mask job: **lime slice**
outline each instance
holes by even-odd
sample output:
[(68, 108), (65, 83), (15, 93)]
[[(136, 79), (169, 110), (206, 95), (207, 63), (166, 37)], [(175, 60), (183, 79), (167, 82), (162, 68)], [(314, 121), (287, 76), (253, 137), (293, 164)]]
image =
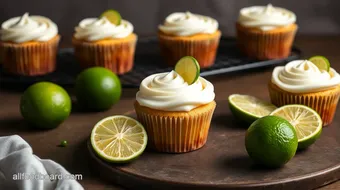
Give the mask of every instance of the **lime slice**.
[(321, 118), (318, 113), (314, 110), (306, 106), (302, 105), (297, 105), (293, 104), (295, 105), (289, 105), (283, 106), (277, 109), (270, 114), (271, 115), (278, 116), (283, 118), (290, 122), (294, 127), (296, 131), (298, 139), (298, 148), (300, 149), (304, 149), (311, 145), (312, 144), (320, 137), (322, 130), (322, 122)]
[(252, 96), (247, 95), (235, 94), (231, 94), (228, 99), (229, 103), (229, 107), (231, 111), (234, 115), (237, 118), (246, 123), (251, 123), (260, 118), (268, 115), (277, 108), (277, 107), (269, 103)]
[(189, 85), (194, 83), (198, 80), (200, 73), (200, 67), (198, 62), (194, 57), (190, 56), (185, 56), (179, 60), (175, 66), (175, 70)]
[(328, 72), (329, 72), (330, 68), (330, 63), (328, 59), (323, 56), (314, 56), (310, 58), (309, 57), (309, 61), (310, 61), (317, 66), (320, 70), (324, 70)]
[(94, 150), (98, 155), (98, 156), (107, 161), (115, 163), (124, 163), (129, 162), (135, 159), (142, 154), (146, 147), (147, 143), (147, 134), (143, 126), (139, 122), (132, 118), (126, 116), (118, 115), (105, 118), (98, 122), (93, 129), (91, 135), (91, 144)]
[(120, 26), (121, 20), (121, 16), (119, 12), (115, 10), (111, 9), (109, 10), (107, 10), (100, 15), (100, 18), (105, 17), (113, 24), (118, 26), (119, 24)]

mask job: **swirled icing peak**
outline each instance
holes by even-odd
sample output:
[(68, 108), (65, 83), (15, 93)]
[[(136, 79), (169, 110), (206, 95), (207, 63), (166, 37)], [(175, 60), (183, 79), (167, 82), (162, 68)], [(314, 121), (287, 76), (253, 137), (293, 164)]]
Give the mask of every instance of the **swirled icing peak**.
[(121, 24), (117, 26), (117, 25), (112, 24), (106, 17), (101, 17), (103, 18), (89, 18), (82, 20), (79, 24), (75, 29), (75, 31), (74, 38), (89, 41), (96, 41), (106, 39), (115, 39), (124, 38), (128, 36), (132, 33), (134, 29), (133, 25), (129, 22), (125, 20), (121, 20)]
[(218, 22), (214, 19), (210, 17), (200, 15), (196, 14), (193, 14), (189, 12), (181, 13), (183, 12), (177, 12), (169, 15), (165, 20), (164, 24), (159, 26), (159, 30), (164, 33), (167, 34), (178, 36), (189, 36), (197, 34), (211, 34), (216, 32), (218, 28)]
[(282, 89), (289, 92), (296, 93), (302, 93), (315, 92), (325, 90), (333, 87), (340, 84), (340, 76), (332, 67), (329, 72), (323, 70), (319, 70), (319, 68), (311, 62), (307, 60), (296, 60), (290, 62), (284, 66), (280, 66), (275, 68), (272, 74), (272, 82)]
[(247, 7), (240, 10), (239, 18), (238, 19), (238, 23), (247, 27), (252, 27), (260, 29), (264, 31), (275, 29), (275, 28), (285, 26), (292, 24), (296, 22), (296, 15), (292, 12), (286, 9), (277, 7), (273, 7), (270, 3), (266, 6), (257, 6)]
[(50, 40), (58, 34), (58, 29), (56, 24), (49, 19), (45, 17), (41, 16), (30, 16), (26, 12), (23, 16), (19, 17), (15, 17), (8, 20), (4, 22), (1, 26), (1, 30), (0, 32), (2, 41), (8, 41), (16, 43), (20, 43), (32, 41), (39, 41), (41, 42)]
[(136, 95), (136, 99), (140, 105), (154, 109), (166, 111), (189, 111), (201, 105), (209, 103), (213, 101), (215, 97), (214, 88), (212, 84), (204, 78), (200, 77), (194, 84), (188, 85), (181, 76), (174, 71), (170, 71), (172, 72), (160, 73), (151, 75), (147, 77), (142, 81), (140, 85), (140, 89)]

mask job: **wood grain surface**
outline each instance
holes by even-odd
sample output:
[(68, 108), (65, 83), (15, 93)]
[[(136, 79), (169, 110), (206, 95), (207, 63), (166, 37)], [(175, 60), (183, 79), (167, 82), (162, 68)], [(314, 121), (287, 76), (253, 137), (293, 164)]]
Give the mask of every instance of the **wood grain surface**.
[[(105, 112), (93, 113), (85, 113), (78, 109), (76, 103), (73, 107), (72, 116), (56, 129), (45, 131), (28, 129), (19, 112), (19, 105), (20, 97), (25, 87), (7, 85), (1, 83), (0, 96), (0, 136), (17, 134), (24, 138), (32, 147), (35, 154), (41, 158), (47, 159), (51, 159), (63, 165), (71, 174), (82, 174), (83, 178), (80, 182), (86, 189), (106, 190), (110, 189), (117, 190), (122, 188), (114, 185), (95, 174), (89, 167), (90, 161), (86, 143), (92, 128), (95, 123), (106, 116), (129, 113), (133, 108), (132, 104), (138, 89), (124, 89), (122, 98), (118, 103), (109, 110)], [(215, 88), (217, 101), (226, 101), (228, 95), (235, 93), (241, 93), (250, 94), (269, 101), (266, 84), (270, 77), (273, 68), (266, 68), (226, 75), (222, 75), (206, 78), (213, 83)], [(303, 52), (306, 58), (310, 56), (319, 54), (328, 57), (333, 67), (339, 71), (340, 69), (340, 56), (339, 52), (340, 46), (340, 36), (326, 37), (303, 37), (299, 36), (296, 40), (296, 44)], [(338, 105), (337, 121), (330, 126), (337, 129), (336, 137), (339, 144), (340, 138), (339, 128), (340, 126), (340, 109)], [(336, 182), (319, 188), (323, 190), (331, 190), (340, 189), (340, 182)], [(61, 140), (68, 140), (68, 146), (63, 148), (57, 146)], [(66, 87), (70, 94), (74, 94), (72, 87)], [(312, 165), (305, 167), (315, 167)], [(323, 161), (327, 163), (328, 159)]]

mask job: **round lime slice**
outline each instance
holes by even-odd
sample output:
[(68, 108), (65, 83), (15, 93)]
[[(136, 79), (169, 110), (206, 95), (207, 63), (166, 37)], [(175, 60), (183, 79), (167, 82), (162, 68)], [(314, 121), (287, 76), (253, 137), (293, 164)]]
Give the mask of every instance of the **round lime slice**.
[(234, 116), (240, 120), (244, 122), (249, 124), (253, 122), (258, 119), (268, 115), (276, 109), (277, 107), (268, 102), (264, 101), (252, 96), (246, 95), (237, 94), (233, 94), (228, 97), (229, 107)]
[(300, 149), (304, 149), (311, 145), (320, 137), (322, 130), (322, 122), (321, 118), (317, 112), (309, 107), (302, 105), (297, 105), (293, 104), (295, 105), (289, 105), (283, 106), (273, 111), (270, 115), (278, 116), (283, 118), (290, 122), (294, 127), (297, 133), (298, 141), (298, 148)]
[(185, 56), (179, 60), (175, 66), (175, 72), (177, 72), (189, 85), (195, 83), (198, 79), (200, 75), (200, 67), (198, 62), (194, 57), (190, 56)]
[(147, 143), (147, 134), (143, 126), (139, 122), (132, 118), (126, 116), (118, 115), (105, 118), (98, 122), (93, 129), (91, 135), (91, 144), (94, 150), (98, 156), (107, 161), (114, 163), (126, 163), (131, 161), (135, 159), (143, 153), (146, 147)]
[(309, 61), (310, 61), (317, 66), (320, 70), (324, 70), (328, 72), (329, 72), (330, 68), (330, 63), (328, 59), (323, 56), (314, 56), (310, 58), (309, 57)]
[(119, 24), (120, 26), (121, 20), (121, 16), (119, 12), (115, 10), (111, 9), (107, 10), (100, 15), (100, 18), (105, 17), (113, 24), (118, 26)]

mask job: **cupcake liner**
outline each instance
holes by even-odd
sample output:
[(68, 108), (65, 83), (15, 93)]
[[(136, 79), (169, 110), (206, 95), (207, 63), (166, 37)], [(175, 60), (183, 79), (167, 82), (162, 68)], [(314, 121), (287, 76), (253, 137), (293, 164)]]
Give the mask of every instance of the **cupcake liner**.
[(218, 31), (213, 34), (205, 34), (197, 35), (189, 37), (183, 37), (171, 36), (164, 34), (160, 32), (158, 34), (160, 47), (162, 55), (165, 59), (169, 66), (173, 66), (177, 63), (179, 59), (185, 56), (191, 56), (195, 57), (198, 61), (201, 68), (205, 68), (209, 67), (214, 64), (219, 43), (221, 35), (221, 31)]
[(271, 101), (274, 105), (279, 106), (290, 104), (302, 104), (312, 108), (320, 115), (323, 122), (323, 126), (326, 126), (332, 123), (336, 110), (340, 95), (340, 85), (328, 90), (312, 93), (307, 93), (301, 94), (287, 92), (282, 90), (277, 86), (271, 82), (270, 82), (269, 86), (269, 90)]
[(138, 119), (144, 126), (147, 132), (149, 141), (148, 145), (160, 152), (178, 153), (182, 153), (196, 150), (204, 146), (207, 140), (211, 121), (214, 110), (216, 106), (216, 102), (212, 102), (194, 109), (189, 112), (171, 112), (155, 110), (142, 106), (141, 107), (137, 101), (135, 103), (135, 108)]
[(78, 60), (80, 64), (83, 68), (87, 68), (97, 66), (104, 67), (111, 70), (117, 74), (123, 74), (131, 71), (133, 67), (135, 50), (137, 39), (137, 35), (133, 34), (125, 38), (121, 39), (108, 40), (104, 40), (97, 42), (89, 42), (78, 40), (73, 38), (72, 42), (74, 47), (75, 55)]
[(51, 40), (44, 42), (28, 42), (19, 44), (8, 42), (0, 42), (0, 61), (2, 62), (4, 70), (9, 73), (17, 75), (32, 76), (42, 75), (53, 72), (56, 68), (56, 58), (58, 46), (60, 40), (60, 36), (58, 35)]
[(297, 29), (297, 25), (293, 24), (289, 26), (273, 30), (274, 31), (264, 31), (248, 28), (241, 25), (237, 23), (236, 26), (237, 32), (237, 36), (238, 44), (240, 48), (248, 57), (255, 58), (259, 60), (277, 59), (284, 58), (288, 57), (290, 55), (293, 43)]

